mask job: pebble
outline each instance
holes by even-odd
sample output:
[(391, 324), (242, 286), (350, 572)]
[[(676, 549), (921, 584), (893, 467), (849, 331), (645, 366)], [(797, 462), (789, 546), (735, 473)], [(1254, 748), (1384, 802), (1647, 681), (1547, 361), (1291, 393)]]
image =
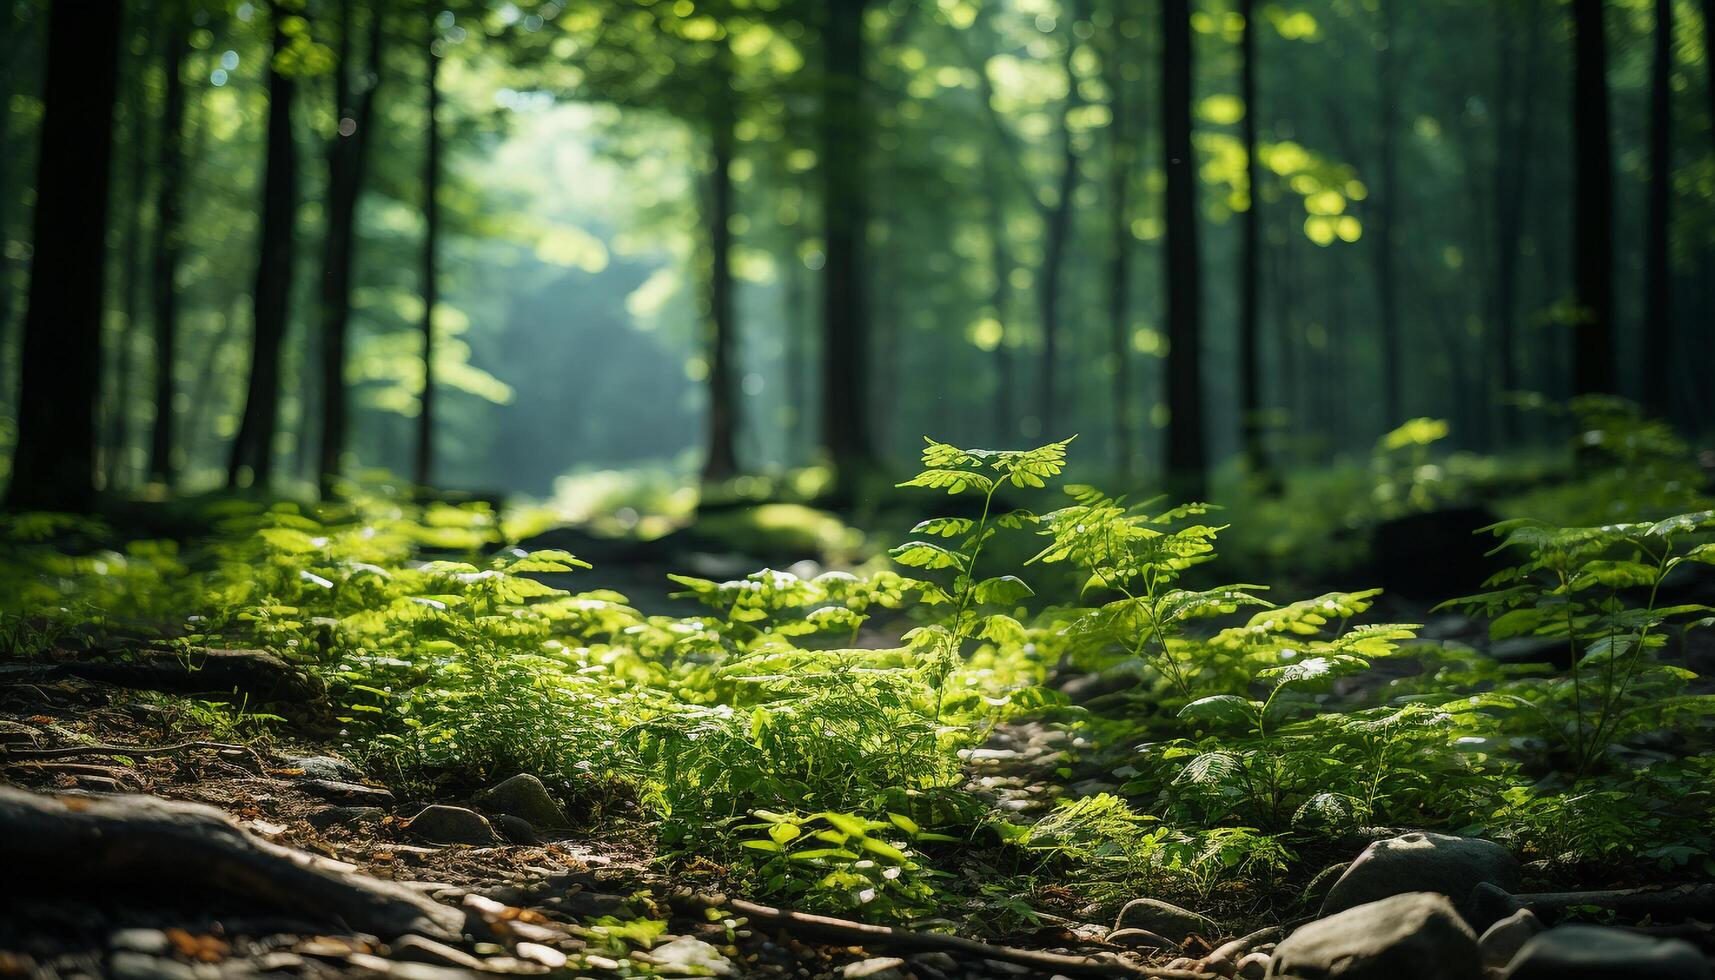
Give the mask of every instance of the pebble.
[(896, 980), (903, 977), (900, 968), (905, 967), (905, 960), (898, 957), (875, 957), (847, 964), (842, 969), (841, 976), (846, 980), (862, 980), (867, 977), (871, 980)]
[(169, 939), (162, 930), (143, 928), (129, 928), (116, 931), (109, 937), (108, 945), (110, 949), (117, 951), (126, 951), (151, 955), (165, 954), (169, 945)]
[(159, 958), (135, 951), (118, 951), (111, 956), (108, 963), (109, 975), (116, 980), (196, 980), (198, 974), (190, 967), (173, 960)]

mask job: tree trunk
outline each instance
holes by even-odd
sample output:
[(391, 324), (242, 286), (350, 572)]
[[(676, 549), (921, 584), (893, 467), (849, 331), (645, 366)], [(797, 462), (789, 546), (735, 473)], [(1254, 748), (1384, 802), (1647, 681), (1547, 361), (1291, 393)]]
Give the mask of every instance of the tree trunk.
[(999, 326), (998, 337), (994, 352), (995, 388), (994, 409), (997, 432), (996, 437), (1000, 444), (1009, 444), (1019, 433), (1014, 391), (1015, 383), (1013, 359), (1007, 336), (1011, 310), (1011, 275), (1013, 260), (1007, 239), (1004, 197), (999, 189), (997, 169), (991, 159), (985, 161), (984, 180), (989, 192), (985, 197), (985, 214), (989, 252), (991, 283), (988, 305), (991, 315)]
[(869, 0), (826, 0), (822, 42), (825, 77), (820, 123), (822, 193), (825, 262), (823, 278), (822, 441), (834, 467), (834, 497), (850, 496), (853, 477), (875, 465), (869, 402), (868, 298), (863, 275), (869, 208), (867, 180), (869, 121), (864, 101), (865, 49), (862, 20)]
[(786, 331), (784, 356), (785, 366), (784, 373), (787, 429), (785, 462), (788, 467), (801, 464), (809, 413), (807, 386), (808, 374), (813, 368), (808, 359), (805, 272), (801, 251), (796, 240), (784, 258), (783, 320)]
[(100, 337), (112, 144), (112, 119), (116, 93), (120, 6), (115, 0), (60, 0), (50, 6), (36, 202), (33, 217), (34, 257), (23, 332), (16, 446), (6, 504), (10, 508), (85, 512), (93, 505), (96, 444), (96, 409), (100, 385)]
[(1200, 266), (1196, 206), (1197, 183), (1192, 144), (1193, 58), (1189, 0), (1162, 0), (1162, 105), (1166, 235), (1165, 286), (1167, 321), (1166, 395), (1169, 420), (1166, 436), (1166, 465), (1169, 488), (1181, 499), (1201, 499), (1206, 493), (1206, 465), (1201, 370)]
[(1605, 78), (1606, 54), (1603, 0), (1573, 0), (1574, 40), (1574, 71), (1572, 99), (1574, 158), (1574, 212), (1575, 296), (1578, 312), (1573, 355), (1573, 394), (1612, 393), (1617, 386), (1614, 366), (1613, 213), (1612, 156), (1607, 87)]
[[(1503, 402), (1498, 411), (1499, 439), (1504, 447), (1518, 438), (1517, 412), (1503, 401), (1520, 387), (1517, 321), (1519, 266), (1519, 249), (1524, 229), (1526, 186), (1536, 139), (1535, 77), (1541, 49), (1540, 0), (1528, 0), (1522, 32), (1502, 24), (1500, 61), (1502, 92), (1498, 100), (1501, 122), (1506, 128), (1506, 141), (1496, 154), (1494, 183), (1497, 208), (1493, 306), (1490, 317), (1494, 334), (1496, 385)], [(1527, 39), (1522, 61), (1515, 66), (1513, 39), (1521, 32)]]
[(724, 109), (715, 113), (710, 134), (711, 161), (706, 228), (709, 236), (705, 287), (707, 291), (708, 411), (708, 446), (702, 477), (705, 485), (729, 480), (738, 473), (735, 436), (739, 425), (732, 368), (734, 335), (731, 261), (733, 194), (731, 171), (735, 146), (733, 115)]
[(1258, 135), (1257, 112), (1255, 0), (1241, 0), (1241, 99), (1243, 103), (1242, 135), (1245, 153), (1247, 206), (1241, 218), (1240, 320), (1239, 325), (1241, 447), (1247, 471), (1260, 478), (1263, 485), (1271, 484), (1263, 430), (1260, 331), (1261, 180), (1257, 157)]
[(356, 210), (367, 168), (376, 94), (382, 77), (383, 5), (371, 8), (366, 45), (369, 80), (358, 93), (351, 81), (351, 38), (354, 31), (354, 0), (342, 0), (335, 77), (335, 96), (339, 119), (328, 152), (327, 228), (321, 280), (320, 311), (323, 332), (321, 350), (321, 427), (317, 471), (323, 498), (331, 496), (341, 468), (349, 427), (348, 393), (345, 381), (345, 366), (348, 354), (352, 283), (356, 243)]
[[(279, 411), (282, 346), (287, 327), (295, 246), (295, 221), (298, 196), (296, 151), (292, 129), (292, 108), (295, 92), (294, 79), (269, 69), (269, 107), (259, 252), (252, 307), (254, 339), (244, 411), (228, 465), (227, 486), (240, 486), (247, 470), (251, 487), (265, 487), (270, 481)], [(280, 24), (283, 14), (274, 12), (273, 49), (277, 58), (289, 42)]]
[(189, 26), (181, 10), (168, 7), (164, 57), (165, 88), (159, 152), (156, 218), (154, 231), (152, 291), (154, 319), (154, 417), (151, 432), (148, 470), (150, 479), (171, 486), (174, 480), (174, 370), (177, 353), (178, 298), (176, 281), (181, 246), (180, 205), (184, 161), (183, 134), (186, 92), (183, 78)]
[(1374, 205), (1371, 212), (1370, 231), (1373, 271), (1377, 302), (1378, 330), (1382, 368), (1382, 430), (1390, 429), (1404, 421), (1403, 380), (1394, 225), (1402, 189), (1398, 176), (1396, 108), (1400, 93), (1400, 75), (1394, 45), (1397, 33), (1393, 30), (1392, 5), (1398, 0), (1379, 0), (1380, 28), (1383, 45), (1379, 51), (1377, 64), (1378, 78), (1376, 132), (1379, 143), (1379, 194), (1372, 183), (1371, 194)]
[(1656, 417), (1670, 418), (1673, 406), (1673, 365), (1677, 362), (1673, 340), (1669, 249), (1672, 165), (1672, 142), (1671, 81), (1673, 52), (1674, 12), (1672, 0), (1654, 0), (1655, 20), (1650, 93), (1649, 176), (1645, 283), (1643, 364), (1645, 405)]
[[(142, 309), (143, 218), (148, 177), (146, 124), (148, 120), (148, 93), (144, 80), (155, 44), (149, 43), (130, 66), (130, 79), (123, 100), (127, 108), (125, 153), (129, 165), (121, 207), (123, 223), (120, 281), (120, 306), (124, 321), (113, 356), (113, 385), (102, 452), (105, 488), (112, 490), (128, 480), (127, 451), (132, 441), (132, 390), (137, 342), (143, 318)], [(127, 74), (122, 56), (122, 77)], [(141, 30), (141, 22), (132, 26)]]
[(1057, 384), (1058, 352), (1063, 269), (1072, 234), (1075, 212), (1072, 199), (1078, 184), (1080, 163), (1070, 127), (1070, 117), (1080, 104), (1078, 81), (1073, 66), (1073, 55), (1077, 45), (1074, 29), (1077, 20), (1074, 14), (1064, 28), (1066, 46), (1062, 68), (1067, 78), (1068, 92), (1061, 106), (1058, 128), (1061, 146), (1061, 162), (1055, 206), (1047, 212), (1042, 267), (1038, 279), (1042, 341), (1042, 360), (1039, 377), (1039, 413), (1042, 433), (1047, 439), (1061, 438)]
[(434, 366), (435, 346), (434, 309), (438, 299), (437, 251), (439, 244), (440, 221), (438, 196), (441, 174), (442, 138), (437, 118), (440, 101), (438, 78), (441, 57), (435, 46), (441, 42), (433, 35), (426, 50), (426, 141), (423, 177), (424, 236), (422, 242), (421, 265), (423, 382), (416, 428), (416, 451), (414, 465), (414, 482), (423, 489), (430, 486), (433, 473), (434, 453), (433, 447), (435, 386)]
[(1107, 81), (1111, 96), (1111, 157), (1109, 169), (1110, 248), (1108, 258), (1107, 281), (1110, 356), (1113, 360), (1112, 421), (1114, 463), (1122, 486), (1131, 482), (1135, 435), (1131, 423), (1133, 408), (1130, 382), (1131, 314), (1131, 266), (1134, 237), (1131, 230), (1131, 183), (1137, 157), (1126, 84), (1118, 65), (1117, 43)]

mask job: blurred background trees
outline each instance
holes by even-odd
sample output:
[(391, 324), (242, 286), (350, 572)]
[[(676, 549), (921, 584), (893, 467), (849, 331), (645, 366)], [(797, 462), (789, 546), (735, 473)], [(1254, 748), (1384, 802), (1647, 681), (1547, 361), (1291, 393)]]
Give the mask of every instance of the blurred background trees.
[(1456, 446), (1521, 453), (1559, 437), (1530, 404), (1594, 391), (1628, 395), (1693, 433), (1715, 428), (1715, 98), (1708, 0), (1150, 0), (482, 0), (436, 5), (404, 0), (20, 0), (0, 13), (0, 427), (14, 504), (82, 508), (97, 498), (233, 487), (308, 493), (373, 467), (444, 487), (546, 496), (568, 475), (644, 469), (712, 487), (798, 472), (800, 487), (854, 502), (929, 430), (956, 442), (1005, 444), (1082, 433), (1083, 467), (1191, 495), (1367, 452), (1377, 437), (1413, 416), (1446, 416)]

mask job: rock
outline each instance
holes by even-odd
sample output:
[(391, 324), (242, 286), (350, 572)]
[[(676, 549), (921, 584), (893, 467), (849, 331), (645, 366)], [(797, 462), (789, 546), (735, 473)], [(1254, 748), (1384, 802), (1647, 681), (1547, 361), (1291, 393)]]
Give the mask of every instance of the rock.
[(896, 980), (903, 977), (901, 970), (905, 965), (905, 960), (898, 957), (874, 957), (864, 960), (846, 964), (842, 969), (841, 976), (846, 980), (861, 980), (866, 977), (872, 980)]
[(1477, 885), (1487, 882), (1508, 891), (1517, 891), (1520, 883), (1518, 863), (1504, 847), (1491, 841), (1414, 831), (1369, 845), (1330, 889), (1320, 909), (1323, 916), (1396, 895), (1414, 892), (1433, 892), (1446, 895), (1464, 909)]
[(288, 768), (302, 771), (301, 778), (335, 782), (358, 783), (364, 778), (364, 774), (358, 767), (346, 760), (331, 756), (304, 756), (302, 757), (290, 757), (286, 760)]
[(532, 942), (521, 942), (516, 944), (516, 951), (520, 959), (539, 964), (552, 970), (564, 967), (568, 961), (568, 955), (550, 946)]
[(1336, 881), (1349, 869), (1351, 862), (1347, 861), (1332, 865), (1317, 873), (1306, 885), (1299, 901), (1301, 908), (1314, 908), (1319, 907)]
[(1118, 916), (1114, 928), (1115, 933), (1130, 929), (1140, 929), (1168, 938), (1175, 946), (1193, 933), (1208, 936), (1219, 934), (1221, 928), (1212, 920), (1199, 914), (1159, 900), (1148, 898), (1137, 898), (1126, 904)]
[(1179, 943), (1142, 928), (1127, 928), (1111, 932), (1107, 937), (1106, 941), (1111, 944), (1132, 949), (1146, 950), (1150, 949), (1173, 950), (1179, 948)]
[(530, 822), (522, 818), (503, 813), (496, 813), (490, 819), (491, 824), (509, 842), (520, 845), (536, 845), (542, 843)]
[(1654, 938), (1610, 927), (1575, 924), (1552, 928), (1527, 940), (1509, 965), (1505, 974), (1508, 980), (1609, 980), (1624, 977), (1646, 977), (1652, 980), (1711, 980), (1711, 966), (1697, 948), (1683, 940)]
[(415, 835), (435, 842), (491, 846), (501, 843), (487, 819), (473, 811), (464, 808), (444, 805), (431, 805), (422, 810), (406, 824), (406, 828)]
[(562, 828), (570, 825), (565, 814), (536, 776), (526, 773), (520, 773), (477, 795), (473, 800), (475, 805), (489, 812), (513, 816), (524, 820), (538, 828)]
[(352, 824), (380, 823), (386, 814), (382, 808), (365, 806), (337, 806), (325, 809), (309, 815), (307, 819), (310, 824), (318, 829), (327, 829), (334, 826)]
[(1270, 954), (1259, 952), (1254, 952), (1246, 955), (1237, 962), (1235, 972), (1237, 977), (1247, 980), (1262, 980), (1266, 975), (1271, 959)]
[(1279, 944), (1265, 976), (1285, 980), (1319, 980), (1336, 977), (1346, 980), (1478, 980), (1482, 977), (1476, 938), (1445, 895), (1418, 892), (1398, 895), (1351, 908), (1301, 927)]
[(150, 955), (160, 955), (167, 951), (169, 943), (167, 935), (162, 930), (143, 928), (129, 928), (116, 931), (109, 936), (108, 947), (115, 951), (126, 951)]
[(109, 976), (118, 980), (197, 980), (198, 973), (189, 966), (170, 959), (164, 959), (133, 951), (118, 951), (111, 956), (108, 965)]
[(1485, 968), (1504, 968), (1509, 964), (1524, 945), (1544, 928), (1537, 916), (1528, 909), (1523, 909), (1491, 925), (1479, 938), (1479, 946), (1482, 962)]
[(915, 966), (927, 967), (946, 973), (957, 969), (958, 963), (950, 954), (940, 951), (929, 951), (913, 954), (910, 958), (910, 962)]
[(390, 945), (390, 953), (393, 958), (406, 961), (473, 970), (480, 970), (483, 966), (481, 960), (457, 948), (420, 936), (407, 934)]
[(734, 973), (733, 963), (711, 944), (694, 938), (682, 937), (653, 948), (646, 954), (650, 962), (668, 970), (696, 975), (708, 975), (725, 976)]
[(305, 779), (292, 784), (313, 795), (334, 803), (354, 805), (389, 806), (394, 802), (393, 793), (383, 788), (335, 780)]

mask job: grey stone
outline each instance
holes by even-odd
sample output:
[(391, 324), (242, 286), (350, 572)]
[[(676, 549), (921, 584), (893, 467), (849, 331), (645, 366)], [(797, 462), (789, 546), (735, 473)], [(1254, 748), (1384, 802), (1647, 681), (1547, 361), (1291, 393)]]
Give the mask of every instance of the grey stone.
[(129, 928), (115, 931), (109, 938), (108, 944), (110, 949), (117, 951), (125, 951), (153, 955), (163, 954), (168, 950), (169, 940), (165, 933), (159, 929), (139, 928)]
[(542, 842), (529, 821), (506, 813), (496, 813), (490, 816), (491, 825), (509, 842), (520, 845), (536, 845)]
[(385, 811), (380, 807), (357, 806), (338, 806), (325, 809), (309, 815), (307, 819), (310, 824), (319, 829), (326, 829), (337, 825), (379, 823), (385, 817)]
[(492, 813), (505, 814), (525, 820), (537, 828), (562, 828), (570, 825), (565, 815), (536, 775), (520, 773), (477, 795), (472, 801), (479, 807)]
[(1126, 904), (1115, 922), (1114, 933), (1129, 929), (1142, 929), (1167, 938), (1176, 945), (1192, 934), (1211, 936), (1219, 934), (1220, 926), (1207, 917), (1160, 900), (1139, 897)]
[(1151, 931), (1140, 928), (1127, 928), (1114, 931), (1109, 934), (1106, 941), (1111, 944), (1128, 948), (1144, 950), (1150, 949), (1169, 950), (1178, 949), (1180, 944)]
[(1509, 964), (1505, 974), (1508, 980), (1610, 980), (1627, 977), (1649, 978), (1653, 980), (1712, 980), (1710, 963), (1696, 947), (1682, 940), (1654, 938), (1610, 927), (1574, 924), (1552, 928), (1529, 939)]
[(1300, 928), (1279, 944), (1265, 976), (1282, 980), (1321, 980), (1338, 977), (1342, 980), (1479, 980), (1482, 976), (1476, 938), (1445, 896), (1421, 892), (1398, 895), (1348, 909)]
[(1519, 911), (1495, 923), (1485, 930), (1479, 939), (1479, 948), (1483, 965), (1487, 968), (1504, 968), (1509, 964), (1524, 945), (1544, 928), (1537, 916), (1527, 908)]
[(497, 845), (500, 841), (487, 819), (473, 811), (464, 808), (442, 805), (430, 805), (408, 821), (406, 828), (415, 835), (434, 842), (480, 845)]
[(287, 767), (302, 770), (302, 778), (338, 782), (359, 783), (364, 777), (364, 773), (358, 767), (346, 760), (337, 757), (325, 756), (314, 756), (291, 757), (287, 759)]
[(1446, 895), (1463, 909), (1478, 884), (1488, 883), (1510, 892), (1519, 890), (1519, 870), (1517, 862), (1505, 848), (1491, 841), (1422, 832), (1412, 832), (1370, 844), (1331, 887), (1320, 909), (1324, 916), (1392, 896), (1414, 892), (1433, 892)]

